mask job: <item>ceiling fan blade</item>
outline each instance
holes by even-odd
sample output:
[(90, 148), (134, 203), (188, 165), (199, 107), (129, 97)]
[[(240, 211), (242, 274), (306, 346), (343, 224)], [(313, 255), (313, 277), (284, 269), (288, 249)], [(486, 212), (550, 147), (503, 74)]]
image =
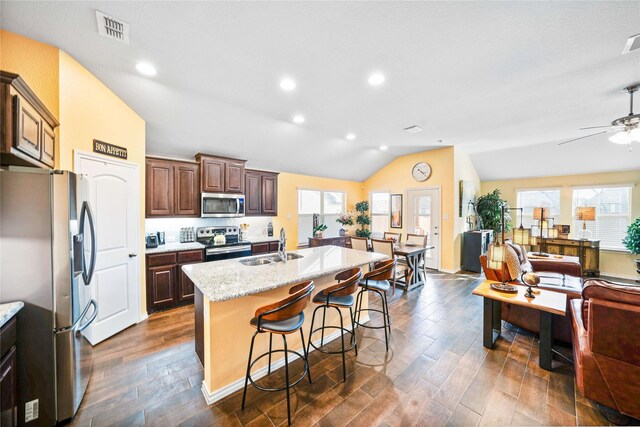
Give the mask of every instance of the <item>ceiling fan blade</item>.
[(616, 131), (618, 129), (610, 129), (612, 130), (607, 130), (584, 136), (564, 141), (556, 145), (563, 145), (574, 141), (583, 139), (602, 134), (609, 133)]
[(606, 125), (604, 126), (597, 126), (587, 127), (579, 128), (579, 130), (584, 130), (593, 129), (604, 128), (621, 127), (619, 126)]

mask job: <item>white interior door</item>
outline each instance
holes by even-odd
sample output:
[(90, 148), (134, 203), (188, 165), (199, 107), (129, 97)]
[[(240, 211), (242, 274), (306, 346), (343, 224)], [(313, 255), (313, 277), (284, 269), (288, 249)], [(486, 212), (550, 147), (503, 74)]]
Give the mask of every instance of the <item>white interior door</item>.
[(433, 188), (431, 189), (408, 190), (407, 195), (408, 204), (407, 208), (408, 212), (407, 233), (423, 234), (428, 233), (428, 245), (434, 246), (434, 249), (426, 251), (425, 259), (426, 267), (432, 269), (440, 269), (440, 253), (441, 247), (440, 242), (441, 238), (440, 228), (440, 188)]
[(95, 219), (97, 252), (95, 272), (89, 286), (91, 297), (98, 303), (98, 315), (94, 322), (84, 331), (84, 335), (92, 345), (96, 344), (137, 322), (139, 313), (139, 269), (138, 248), (140, 208), (140, 184), (139, 167), (134, 164), (113, 160), (88, 153), (76, 153), (74, 163), (75, 173), (87, 175), (90, 179), (89, 202)]

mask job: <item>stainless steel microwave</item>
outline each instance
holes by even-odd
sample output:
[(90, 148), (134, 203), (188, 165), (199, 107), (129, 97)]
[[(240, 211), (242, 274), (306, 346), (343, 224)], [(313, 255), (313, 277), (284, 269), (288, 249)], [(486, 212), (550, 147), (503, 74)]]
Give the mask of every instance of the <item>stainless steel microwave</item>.
[(202, 193), (201, 198), (201, 217), (245, 217), (245, 196), (241, 195), (216, 193)]

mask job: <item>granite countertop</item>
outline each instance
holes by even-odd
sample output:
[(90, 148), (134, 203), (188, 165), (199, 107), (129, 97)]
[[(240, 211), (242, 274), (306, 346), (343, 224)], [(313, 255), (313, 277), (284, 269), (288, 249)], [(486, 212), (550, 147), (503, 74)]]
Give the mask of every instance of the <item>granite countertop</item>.
[(15, 301), (17, 302), (4, 303), (0, 304), (0, 327), (4, 326), (6, 323), (18, 313), (18, 311), (24, 307), (24, 303), (21, 301)]
[(247, 236), (243, 242), (252, 243), (259, 243), (277, 241), (279, 240), (279, 237), (273, 236)]
[(241, 259), (272, 257), (274, 254), (186, 265), (181, 268), (204, 295), (212, 302), (219, 302), (242, 297), (262, 292), (303, 281), (334, 274), (347, 269), (386, 259), (385, 255), (332, 246), (324, 246), (291, 251), (287, 252), (304, 256), (298, 259), (256, 266), (246, 266), (240, 263)]
[(196, 242), (190, 242), (188, 243), (169, 243), (162, 245), (160, 245), (156, 248), (147, 248), (145, 251), (146, 254), (153, 254), (171, 252), (175, 252), (189, 250), (193, 250), (204, 249), (205, 246), (200, 243)]

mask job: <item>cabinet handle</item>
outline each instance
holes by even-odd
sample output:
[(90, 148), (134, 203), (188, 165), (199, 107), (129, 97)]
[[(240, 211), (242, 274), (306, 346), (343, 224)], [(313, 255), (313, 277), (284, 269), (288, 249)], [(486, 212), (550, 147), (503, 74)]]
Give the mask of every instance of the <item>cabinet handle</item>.
[(130, 253), (129, 256), (129, 258), (137, 257), (137, 253)]

